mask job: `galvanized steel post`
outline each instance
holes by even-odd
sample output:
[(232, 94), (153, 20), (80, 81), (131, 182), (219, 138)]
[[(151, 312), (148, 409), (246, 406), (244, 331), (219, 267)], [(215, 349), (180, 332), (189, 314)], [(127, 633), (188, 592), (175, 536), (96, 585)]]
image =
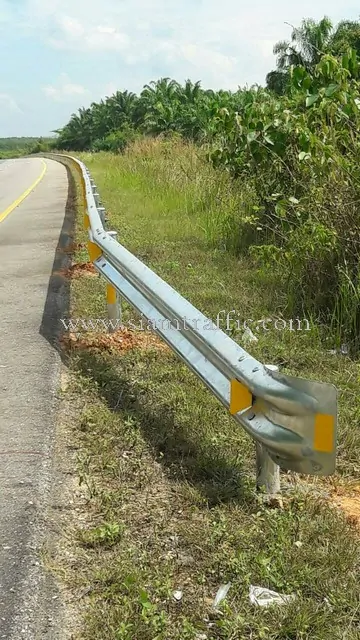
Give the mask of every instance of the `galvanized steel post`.
[[(107, 304), (109, 324), (109, 332), (113, 332), (121, 327), (122, 314), (121, 307), (121, 299), (120, 295), (114, 286), (110, 284), (107, 284)], [(110, 231), (109, 234), (116, 240), (117, 235), (117, 231)]]
[[(271, 496), (281, 494), (280, 477), (280, 468), (271, 458), (265, 447), (260, 443), (256, 441), (256, 463), (257, 477), (256, 482), (257, 490), (259, 491), (263, 490), (265, 494)], [(275, 365), (265, 365), (267, 369), (278, 372), (279, 368)]]
[(281, 494), (280, 479), (280, 468), (270, 457), (266, 449), (262, 444), (257, 442), (256, 445), (256, 460), (257, 474), (256, 485), (258, 491), (264, 491), (266, 495), (272, 496)]

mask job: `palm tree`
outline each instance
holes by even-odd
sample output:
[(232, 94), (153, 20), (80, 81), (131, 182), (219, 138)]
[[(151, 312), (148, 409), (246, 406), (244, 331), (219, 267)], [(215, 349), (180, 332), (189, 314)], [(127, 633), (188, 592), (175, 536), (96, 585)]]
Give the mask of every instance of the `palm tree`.
[(161, 99), (171, 100), (176, 92), (179, 88), (179, 85), (176, 81), (166, 77), (161, 79), (157, 81), (151, 81), (150, 84), (146, 84), (141, 94), (141, 97), (148, 102), (152, 102)]
[(185, 103), (192, 104), (196, 103), (198, 99), (199, 99), (203, 92), (201, 88), (201, 83), (202, 82), (198, 81), (194, 84), (189, 78), (185, 83), (185, 87), (179, 87), (178, 92), (179, 97), (181, 102)]
[(175, 122), (179, 105), (179, 94), (181, 87), (176, 81), (169, 78), (162, 78), (157, 81), (151, 81), (150, 84), (145, 85), (141, 93), (134, 116), (136, 125), (144, 128), (147, 132), (156, 134), (173, 130), (175, 126)]
[(333, 25), (329, 18), (325, 17), (318, 23), (311, 19), (303, 20), (300, 27), (293, 29), (291, 36), (291, 42), (283, 41), (277, 43), (274, 47), (274, 53), (277, 57), (277, 68), (280, 70), (287, 70), (293, 65), (299, 65), (304, 66), (309, 72), (313, 69), (327, 49), (333, 29)]
[(266, 78), (267, 87), (272, 90), (278, 93), (284, 93), (286, 89), (289, 70), (293, 66), (303, 66), (307, 71), (311, 72), (319, 61), (324, 53), (328, 51), (333, 29), (333, 25), (329, 18), (325, 17), (318, 23), (311, 19), (303, 20), (299, 28), (293, 28), (291, 36), (291, 41), (281, 41), (275, 44), (273, 51), (277, 59), (277, 70), (269, 73)]
[(117, 91), (112, 97), (107, 100), (108, 107), (112, 122), (112, 129), (119, 129), (126, 123), (130, 123), (132, 120), (137, 101), (137, 97), (134, 93), (126, 91), (123, 92)]

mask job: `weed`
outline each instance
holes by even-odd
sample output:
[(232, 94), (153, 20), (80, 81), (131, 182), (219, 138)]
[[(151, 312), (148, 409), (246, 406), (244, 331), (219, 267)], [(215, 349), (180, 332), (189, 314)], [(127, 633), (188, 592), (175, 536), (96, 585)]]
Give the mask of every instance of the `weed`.
[(105, 546), (109, 548), (117, 544), (122, 537), (123, 533), (123, 529), (118, 523), (104, 523), (104, 524), (93, 529), (79, 531), (79, 539), (82, 544), (88, 547)]

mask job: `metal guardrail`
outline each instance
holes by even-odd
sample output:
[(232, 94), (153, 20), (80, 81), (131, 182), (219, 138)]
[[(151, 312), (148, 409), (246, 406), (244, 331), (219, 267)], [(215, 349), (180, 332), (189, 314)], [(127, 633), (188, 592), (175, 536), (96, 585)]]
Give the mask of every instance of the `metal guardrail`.
[[(264, 365), (255, 359), (170, 286), (117, 241), (115, 233), (104, 229), (105, 209), (101, 206), (96, 186), (84, 164), (71, 156), (48, 154), (55, 160), (71, 162), (78, 172), (86, 208), (84, 223), (89, 235), (88, 249), (91, 261), (106, 280), (109, 317), (114, 320), (120, 319), (120, 295), (148, 320), (156, 321), (156, 332), (222, 403), (256, 443), (257, 455), (257, 487), (264, 487), (268, 494), (280, 493), (279, 468), (312, 475), (331, 475), (335, 472), (337, 417), (337, 391), (333, 385), (291, 377), (278, 372), (277, 368)], [(194, 326), (185, 324), (184, 319), (198, 319)]]

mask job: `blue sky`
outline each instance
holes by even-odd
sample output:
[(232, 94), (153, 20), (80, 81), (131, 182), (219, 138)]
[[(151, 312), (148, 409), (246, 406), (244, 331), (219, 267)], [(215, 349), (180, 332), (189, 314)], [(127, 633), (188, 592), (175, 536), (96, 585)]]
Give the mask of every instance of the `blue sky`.
[(272, 51), (275, 42), (289, 37), (291, 29), (285, 22), (298, 26), (303, 17), (321, 18), (326, 14), (336, 23), (342, 19), (359, 19), (360, 6), (352, 0), (344, 0), (341, 8), (338, 0), (304, 0), (300, 3), (285, 0), (147, 0), (0, 0), (0, 136), (45, 135), (66, 123), (73, 112), (120, 89), (138, 92), (150, 80), (168, 76), (183, 82), (186, 78), (202, 81), (203, 86), (211, 88), (230, 88), (264, 82), (266, 73), (276, 65)]

